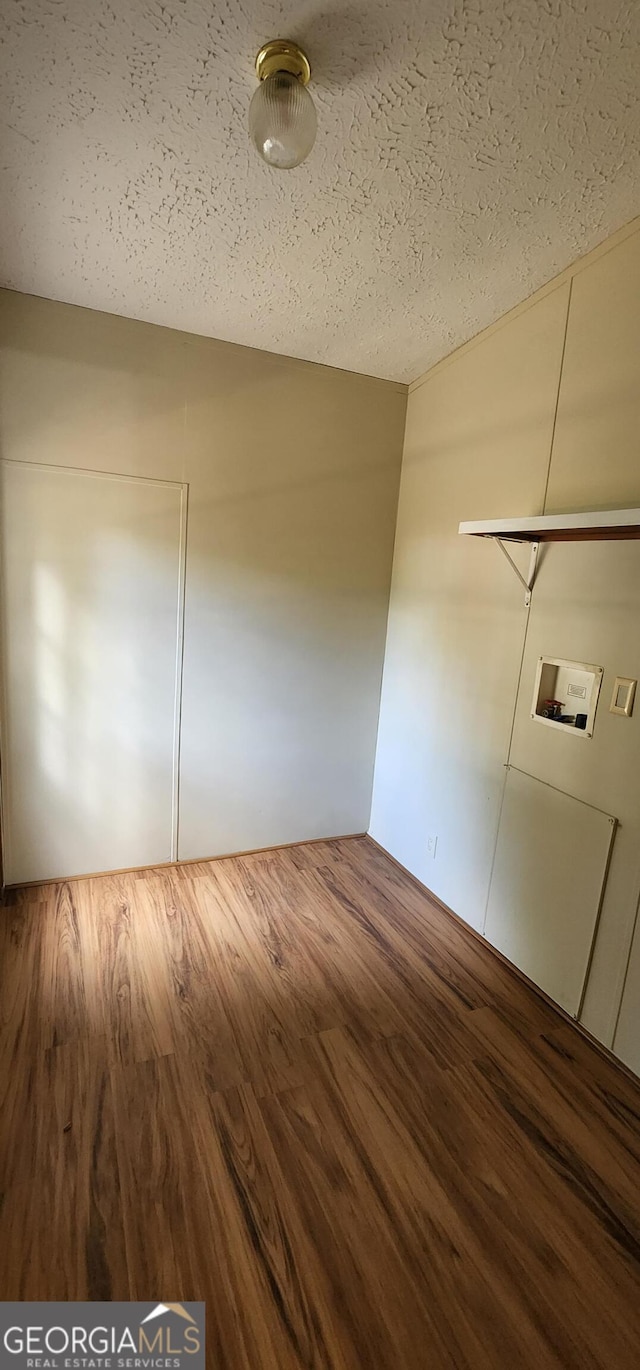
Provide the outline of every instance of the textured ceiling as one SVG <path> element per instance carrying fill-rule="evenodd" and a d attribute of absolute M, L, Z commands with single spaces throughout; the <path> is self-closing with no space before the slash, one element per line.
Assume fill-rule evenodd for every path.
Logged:
<path fill-rule="evenodd" d="M 0 279 L 9 287 L 385 377 L 409 381 L 640 211 L 640 124 L 637 101 L 640 5 L 634 0 L 290 0 L 4 0 L 0 43 L 2 136 L 0 196 Z M 247 140 L 247 108 L 255 84 L 251 60 L 265 38 L 295 37 L 309 50 L 319 122 L 318 141 L 309 161 L 293 172 L 274 172 L 260 162 Z"/>

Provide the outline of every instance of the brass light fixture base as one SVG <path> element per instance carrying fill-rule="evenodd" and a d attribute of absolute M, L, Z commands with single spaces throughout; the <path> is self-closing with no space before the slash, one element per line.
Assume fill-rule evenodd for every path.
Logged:
<path fill-rule="evenodd" d="M 257 75 L 260 81 L 280 71 L 285 71 L 291 73 L 299 79 L 302 85 L 307 85 L 310 79 L 311 71 L 310 64 L 306 55 L 296 43 L 290 40 L 280 39 L 267 41 L 257 54 L 255 65 Z"/>

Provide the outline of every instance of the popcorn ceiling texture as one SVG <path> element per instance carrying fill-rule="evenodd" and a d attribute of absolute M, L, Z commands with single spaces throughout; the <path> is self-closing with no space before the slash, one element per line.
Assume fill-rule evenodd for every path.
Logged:
<path fill-rule="evenodd" d="M 536 289 L 640 210 L 640 126 L 637 100 L 640 10 L 637 0 L 308 0 L 299 3 L 243 0 L 4 0 L 0 46 L 3 121 L 0 192 L 0 280 L 11 288 L 406 382 Z M 264 40 L 276 35 L 298 38 L 310 54 L 320 131 L 312 157 L 296 171 L 278 173 L 261 164 L 247 138 L 247 110 L 254 87 L 253 56 Z"/>

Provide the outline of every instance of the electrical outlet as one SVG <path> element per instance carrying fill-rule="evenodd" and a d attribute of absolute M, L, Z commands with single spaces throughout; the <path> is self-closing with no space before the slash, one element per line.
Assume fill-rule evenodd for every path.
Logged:
<path fill-rule="evenodd" d="M 427 851 L 431 858 L 435 860 L 438 840 L 438 835 L 430 835 L 427 839 Z"/>

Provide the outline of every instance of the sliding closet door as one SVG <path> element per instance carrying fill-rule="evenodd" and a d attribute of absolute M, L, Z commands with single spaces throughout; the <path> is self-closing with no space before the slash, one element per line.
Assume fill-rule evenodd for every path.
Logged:
<path fill-rule="evenodd" d="M 175 854 L 177 737 L 185 491 L 181 485 L 2 461 L 2 790 L 5 881 L 13 883 L 168 861 Z"/>

